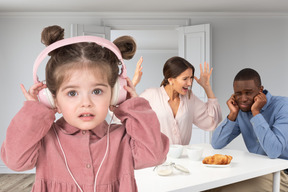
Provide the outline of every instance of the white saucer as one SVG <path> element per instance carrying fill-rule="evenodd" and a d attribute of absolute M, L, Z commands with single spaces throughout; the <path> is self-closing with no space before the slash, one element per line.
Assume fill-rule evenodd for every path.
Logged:
<path fill-rule="evenodd" d="M 209 164 L 205 164 L 201 163 L 205 166 L 208 167 L 221 168 L 229 167 L 231 165 L 229 164 L 223 165 Z"/>

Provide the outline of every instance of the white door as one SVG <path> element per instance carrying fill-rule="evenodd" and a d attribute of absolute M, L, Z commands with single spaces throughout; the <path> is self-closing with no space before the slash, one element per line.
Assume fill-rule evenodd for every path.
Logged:
<path fill-rule="evenodd" d="M 184 58 L 192 64 L 195 68 L 195 76 L 200 77 L 200 72 L 199 66 L 200 62 L 203 65 L 205 61 L 209 63 L 212 68 L 210 56 L 211 52 L 210 50 L 211 48 L 210 24 L 202 24 L 204 25 L 199 25 L 183 27 L 177 28 L 178 32 L 179 42 L 178 47 L 179 51 L 178 55 Z M 192 131 L 192 137 L 190 143 L 210 143 L 211 133 L 206 131 L 202 130 L 195 126 L 193 126 Z M 203 88 L 194 81 L 192 88 L 194 94 L 202 100 L 206 102 L 207 101 L 207 97 Z M 212 82 L 211 83 L 212 86 Z"/>
<path fill-rule="evenodd" d="M 96 36 L 104 38 L 110 40 L 110 34 L 111 28 L 109 27 L 93 25 L 76 24 L 72 24 L 71 27 L 71 37 L 80 36 L 85 36 L 83 35 L 90 36 Z"/>

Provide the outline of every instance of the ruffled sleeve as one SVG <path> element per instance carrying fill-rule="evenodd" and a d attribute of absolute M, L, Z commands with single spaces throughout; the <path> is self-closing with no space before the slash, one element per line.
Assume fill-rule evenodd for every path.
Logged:
<path fill-rule="evenodd" d="M 194 95 L 191 96 L 193 96 L 190 109 L 191 108 L 192 108 L 194 112 L 193 119 L 193 123 L 198 127 L 204 130 L 209 131 L 214 130 L 218 124 L 222 121 L 222 114 L 220 106 L 218 102 L 218 99 L 214 98 L 215 99 L 210 99 L 206 102 L 201 101 L 201 100 Z"/>
<path fill-rule="evenodd" d="M 21 109 L 15 116 L 12 120 L 7 130 L 6 137 L 2 145 L 1 152 L 1 158 L 6 165 L 11 169 L 17 171 L 23 171 L 28 170 L 34 168 L 37 162 L 38 154 L 38 150 L 41 146 L 41 139 L 46 135 L 53 123 L 55 119 L 55 112 L 42 104 L 38 102 L 34 101 L 26 101 Z"/>
<path fill-rule="evenodd" d="M 118 108 L 114 110 L 115 115 L 120 119 L 122 123 L 125 127 L 127 132 L 131 137 L 130 145 L 132 150 L 132 154 L 134 159 L 134 168 L 136 169 L 153 166 L 163 163 L 166 159 L 167 154 L 169 149 L 169 140 L 165 135 L 160 132 L 160 125 L 157 117 L 155 113 L 151 108 L 148 101 L 141 97 L 137 97 L 126 101 L 122 104 Z"/>

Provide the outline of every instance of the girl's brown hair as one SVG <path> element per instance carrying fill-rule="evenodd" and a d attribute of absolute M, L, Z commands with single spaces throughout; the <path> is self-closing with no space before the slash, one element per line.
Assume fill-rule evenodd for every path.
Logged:
<path fill-rule="evenodd" d="M 59 88 L 69 73 L 69 70 L 73 69 L 82 68 L 87 68 L 93 70 L 97 69 L 97 71 L 100 70 L 102 74 L 106 74 L 106 77 L 111 88 L 113 88 L 117 80 L 119 72 L 119 68 L 118 66 L 120 62 L 116 55 L 110 50 L 99 45 L 95 43 L 84 42 L 82 43 L 77 43 L 61 47 L 49 53 L 51 57 L 47 63 L 46 68 L 46 84 L 48 88 L 55 97 Z M 131 59 L 135 55 L 136 49 L 136 45 L 135 41 L 132 37 L 128 36 L 123 36 L 118 38 L 113 42 L 119 49 L 122 55 L 122 59 Z M 47 46 L 51 44 L 64 38 L 64 30 L 59 26 L 55 25 L 44 28 L 41 35 L 41 42 Z"/>

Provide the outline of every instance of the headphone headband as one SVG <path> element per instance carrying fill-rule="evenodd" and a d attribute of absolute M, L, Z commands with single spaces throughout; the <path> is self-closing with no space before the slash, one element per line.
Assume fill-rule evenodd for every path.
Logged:
<path fill-rule="evenodd" d="M 56 49 L 67 45 L 84 42 L 93 42 L 110 50 L 114 53 L 121 62 L 122 64 L 122 71 L 120 75 L 124 78 L 128 77 L 127 76 L 126 67 L 125 65 L 120 51 L 116 45 L 108 40 L 100 37 L 94 36 L 76 36 L 78 37 L 74 37 L 61 40 L 54 43 L 48 46 L 39 54 L 34 63 L 33 72 L 33 77 L 34 83 L 35 83 L 39 82 L 37 74 L 37 70 L 42 61 L 47 57 L 49 53 Z"/>

